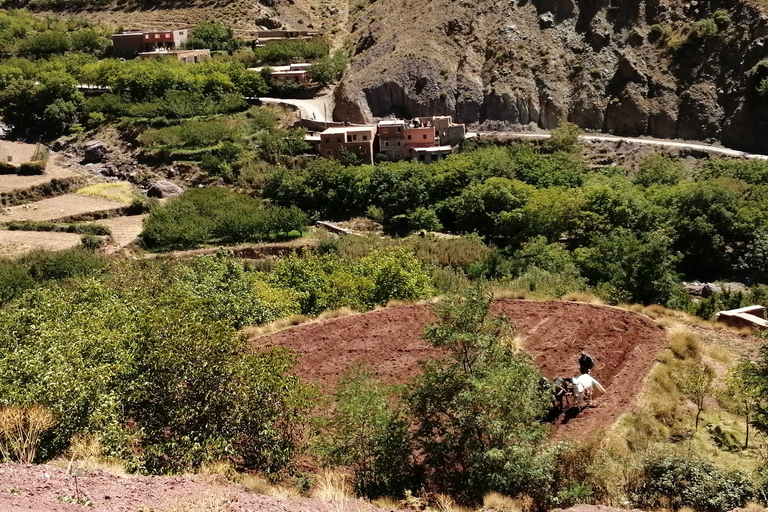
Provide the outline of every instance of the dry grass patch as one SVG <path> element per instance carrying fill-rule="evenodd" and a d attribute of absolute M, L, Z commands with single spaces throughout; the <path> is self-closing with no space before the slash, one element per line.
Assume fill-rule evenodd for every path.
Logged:
<path fill-rule="evenodd" d="M 100 437 L 96 435 L 77 434 L 73 439 L 67 452 L 69 459 L 66 465 L 66 469 L 69 474 L 75 471 L 83 470 L 88 471 L 101 470 L 117 476 L 128 476 L 129 474 L 122 462 L 108 459 L 103 456 L 104 452 Z"/>
<path fill-rule="evenodd" d="M 517 498 L 511 498 L 495 492 L 491 492 L 483 497 L 483 509 L 486 510 L 490 509 L 499 511 L 500 512 L 526 512 L 532 508 L 532 500 L 529 500 Z"/>
<path fill-rule="evenodd" d="M 330 512 L 343 512 L 350 509 L 349 503 L 354 497 L 351 484 L 347 475 L 340 472 L 326 469 L 318 477 L 314 488 L 312 492 L 313 497 L 329 501 L 327 505 Z"/>
<path fill-rule="evenodd" d="M 702 351 L 701 343 L 697 336 L 689 330 L 681 328 L 672 329 L 668 336 L 669 348 L 678 359 L 699 359 Z"/>
<path fill-rule="evenodd" d="M 130 183 L 124 182 L 117 182 L 115 183 L 100 183 L 84 187 L 76 191 L 77 194 L 92 196 L 120 202 L 130 204 L 136 196 L 133 191 L 133 187 Z"/>
<path fill-rule="evenodd" d="M 242 330 L 243 335 L 250 339 L 254 339 L 265 335 L 270 334 L 299 325 L 310 321 L 312 318 L 308 316 L 299 314 L 294 314 L 289 317 L 283 318 L 270 323 L 258 326 L 254 325 L 244 327 Z"/>
<path fill-rule="evenodd" d="M 318 315 L 317 320 L 319 321 L 347 316 L 359 313 L 351 308 L 346 307 L 342 307 L 337 309 L 325 311 Z"/>
<path fill-rule="evenodd" d="M 145 509 L 159 512 L 231 512 L 235 510 L 232 504 L 236 501 L 236 497 L 222 494 L 213 494 L 202 493 L 189 497 L 176 497 L 167 499 L 164 503 L 155 509 Z"/>
<path fill-rule="evenodd" d="M 271 484 L 268 480 L 259 475 L 251 474 L 241 474 L 236 480 L 237 483 L 250 490 L 259 494 L 279 498 L 284 498 L 301 497 L 300 493 L 294 488 Z"/>
<path fill-rule="evenodd" d="M 605 304 L 597 295 L 587 292 L 577 291 L 566 294 L 562 298 L 563 301 L 568 301 L 579 302 L 597 305 L 603 305 Z"/>

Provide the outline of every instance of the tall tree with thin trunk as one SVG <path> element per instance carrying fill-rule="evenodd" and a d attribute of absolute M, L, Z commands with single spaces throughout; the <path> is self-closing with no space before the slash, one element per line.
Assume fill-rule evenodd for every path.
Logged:
<path fill-rule="evenodd" d="M 747 360 L 743 360 L 729 371 L 726 378 L 727 388 L 735 400 L 740 413 L 745 416 L 746 434 L 744 449 L 748 448 L 750 429 L 750 424 L 753 420 L 755 411 L 759 405 L 761 392 L 757 378 L 757 365 L 751 361 Z"/>
<path fill-rule="evenodd" d="M 701 413 L 704 407 L 704 398 L 711 393 L 714 376 L 714 370 L 707 364 L 697 361 L 690 361 L 683 364 L 679 382 L 679 387 L 682 393 L 697 406 L 697 412 L 695 420 L 695 429 L 697 429 Z"/>

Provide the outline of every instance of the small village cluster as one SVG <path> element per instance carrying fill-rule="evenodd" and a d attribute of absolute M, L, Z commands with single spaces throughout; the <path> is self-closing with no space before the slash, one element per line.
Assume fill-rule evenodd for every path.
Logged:
<path fill-rule="evenodd" d="M 306 138 L 321 157 L 339 159 L 346 151 L 359 156 L 363 163 L 373 164 L 376 155 L 390 161 L 410 160 L 426 163 L 430 163 L 441 159 L 452 153 L 454 148 L 466 137 L 465 124 L 454 124 L 450 116 L 431 116 L 411 119 L 413 120 L 391 119 L 379 121 L 377 125 L 339 126 L 329 128 L 317 134 L 310 134 Z"/>

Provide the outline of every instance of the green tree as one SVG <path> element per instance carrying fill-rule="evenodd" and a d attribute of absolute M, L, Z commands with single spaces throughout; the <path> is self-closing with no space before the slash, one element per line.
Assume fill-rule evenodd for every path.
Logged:
<path fill-rule="evenodd" d="M 742 360 L 741 362 L 729 370 L 726 379 L 727 388 L 737 405 L 738 412 L 744 416 L 745 420 L 746 435 L 745 440 L 744 449 L 748 448 L 750 428 L 751 422 L 754 421 L 754 415 L 760 403 L 762 394 L 760 389 L 756 364 L 748 360 Z"/>
<path fill-rule="evenodd" d="M 704 399 L 711 393 L 713 380 L 715 375 L 714 370 L 708 365 L 699 361 L 688 361 L 681 364 L 680 374 L 678 379 L 680 391 L 697 406 L 697 413 L 695 419 L 695 429 L 697 429 L 700 415 L 704 407 Z"/>
<path fill-rule="evenodd" d="M 571 123 L 564 119 L 560 119 L 555 129 L 551 131 L 550 139 L 546 142 L 553 151 L 573 152 L 580 148 L 579 141 L 579 136 L 581 132 L 580 128 L 576 124 Z"/>
<path fill-rule="evenodd" d="M 423 454 L 422 465 L 429 485 L 440 492 L 446 492 L 468 503 L 476 503 L 485 493 L 494 491 L 509 495 L 515 495 L 528 489 L 545 473 L 546 457 L 537 458 L 536 454 L 546 441 L 546 428 L 540 421 L 552 400 L 549 388 L 527 354 L 515 348 L 514 329 L 506 319 L 489 317 L 492 296 L 474 287 L 462 299 L 450 299 L 434 307 L 440 323 L 426 327 L 424 338 L 431 344 L 447 351 L 449 355 L 443 359 L 426 363 L 408 398 L 415 426 L 414 437 L 417 449 Z"/>
<path fill-rule="evenodd" d="M 350 467 L 354 474 L 355 492 L 370 499 L 386 496 L 400 496 L 409 485 L 413 473 L 412 450 L 408 422 L 391 395 L 396 391 L 374 380 L 372 369 L 364 366 L 353 366 L 348 369 L 338 382 L 335 394 L 336 407 L 329 421 L 328 432 L 320 447 L 326 461 L 335 465 L 344 465 Z"/>
<path fill-rule="evenodd" d="M 220 22 L 214 21 L 202 21 L 192 28 L 189 37 L 185 43 L 185 48 L 200 49 L 209 49 L 212 51 L 233 51 L 238 48 L 238 44 L 234 37 L 233 29 Z"/>

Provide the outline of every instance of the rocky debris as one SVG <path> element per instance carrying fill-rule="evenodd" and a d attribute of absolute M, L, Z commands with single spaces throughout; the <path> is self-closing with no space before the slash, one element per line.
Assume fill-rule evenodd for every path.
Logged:
<path fill-rule="evenodd" d="M 696 297 L 707 298 L 716 293 L 729 292 L 738 293 L 736 292 L 745 293 L 749 291 L 748 287 L 742 283 L 734 282 L 710 283 L 690 282 L 692 283 L 684 283 L 683 289 L 688 294 Z"/>
<path fill-rule="evenodd" d="M 547 12 L 539 16 L 539 25 L 542 29 L 551 28 L 555 25 L 555 17 L 551 12 Z"/>
<path fill-rule="evenodd" d="M 147 192 L 147 197 L 161 198 L 161 199 L 173 197 L 183 194 L 183 189 L 169 180 L 158 180 L 150 186 Z"/>
<path fill-rule="evenodd" d="M 84 157 L 81 163 L 99 163 L 103 161 L 109 152 L 108 146 L 100 141 L 88 141 L 84 147 Z"/>

